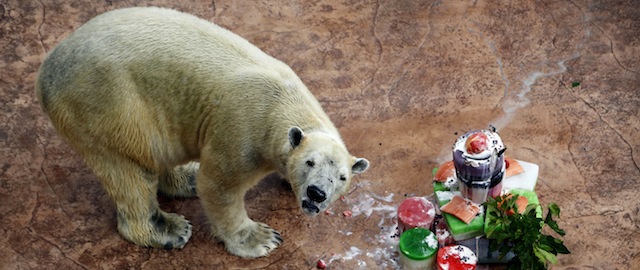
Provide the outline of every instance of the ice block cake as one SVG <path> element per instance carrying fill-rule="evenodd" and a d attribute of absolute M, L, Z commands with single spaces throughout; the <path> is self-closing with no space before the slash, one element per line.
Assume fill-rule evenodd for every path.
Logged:
<path fill-rule="evenodd" d="M 504 192 L 514 189 L 519 189 L 523 190 L 534 191 L 536 186 L 539 172 L 539 165 L 519 160 L 515 160 L 522 168 L 523 172 L 518 174 L 513 175 L 506 178 L 502 181 L 502 188 Z"/>
<path fill-rule="evenodd" d="M 462 196 L 469 199 L 478 204 L 484 203 L 488 196 L 494 197 L 499 196 L 502 190 L 502 181 L 504 177 L 505 170 L 504 153 L 506 149 L 498 133 L 494 131 L 484 130 L 476 130 L 465 133 L 457 139 L 453 146 L 453 163 L 455 168 L 455 172 Z"/>
<path fill-rule="evenodd" d="M 485 217 L 484 210 L 480 206 L 480 212 L 468 223 L 465 222 L 452 214 L 443 212 L 442 214 L 448 226 L 450 232 L 454 240 L 458 241 L 478 236 L 484 234 L 484 223 Z M 439 207 L 444 206 L 453 199 L 454 196 L 460 196 L 460 193 L 456 191 L 436 191 L 436 197 Z"/>

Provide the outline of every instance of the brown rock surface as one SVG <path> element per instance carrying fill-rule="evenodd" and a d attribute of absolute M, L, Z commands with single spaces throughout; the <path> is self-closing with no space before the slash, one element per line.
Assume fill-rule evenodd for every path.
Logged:
<path fill-rule="evenodd" d="M 568 233 L 563 239 L 573 254 L 560 256 L 555 269 L 640 269 L 640 50 L 640 9 L 636 1 L 573 0 L 509 1 L 283 1 L 165 1 L 116 0 L 94 1 L 0 0 L 0 247 L 0 269 L 312 269 L 322 257 L 331 269 L 386 269 L 394 267 L 388 245 L 382 240 L 394 225 L 392 210 L 407 194 L 426 195 L 432 193 L 430 171 L 450 155 L 450 146 L 460 132 L 496 124 L 508 148 L 507 155 L 541 165 L 537 191 L 542 203 L 557 202 L 563 211 L 559 223 Z M 301 213 L 291 194 L 277 178 L 268 178 L 246 196 L 249 216 L 269 224 L 285 236 L 284 244 L 267 257 L 249 261 L 228 255 L 221 244 L 209 239 L 205 216 L 197 200 L 161 200 L 162 208 L 183 214 L 194 223 L 194 236 L 182 251 L 167 251 L 139 247 L 125 241 L 117 234 L 114 207 L 94 176 L 78 156 L 55 132 L 34 98 L 34 80 L 43 56 L 81 24 L 99 13 L 122 7 L 151 5 L 169 7 L 194 14 L 229 28 L 293 67 L 335 121 L 352 152 L 370 159 L 373 168 L 356 179 L 353 192 L 333 206 L 334 214 L 308 218 Z M 349 219 L 342 215 L 344 209 L 354 212 Z"/>

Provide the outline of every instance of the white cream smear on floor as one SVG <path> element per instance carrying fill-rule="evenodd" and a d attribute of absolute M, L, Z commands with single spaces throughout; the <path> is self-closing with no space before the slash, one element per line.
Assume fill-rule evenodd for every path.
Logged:
<path fill-rule="evenodd" d="M 395 194 L 391 193 L 382 195 L 374 193 L 369 190 L 370 182 L 364 181 L 357 184 L 353 192 L 344 196 L 342 200 L 345 204 L 344 208 L 333 210 L 339 214 L 346 210 L 351 211 L 351 217 L 347 217 L 347 222 L 352 222 L 359 218 L 364 218 L 365 224 L 373 228 L 377 228 L 380 230 L 372 230 L 378 233 L 370 234 L 368 230 L 361 239 L 369 239 L 371 240 L 366 247 L 357 247 L 348 244 L 348 238 L 345 238 L 345 248 L 344 252 L 332 254 L 327 261 L 327 265 L 334 263 L 345 263 L 350 261 L 355 260 L 355 269 L 374 269 L 377 267 L 380 269 L 400 269 L 397 250 L 398 243 L 397 226 L 396 220 L 398 203 L 393 200 Z M 354 232 L 339 230 L 339 233 L 348 237 L 354 235 Z M 354 267 L 352 261 L 349 266 Z"/>

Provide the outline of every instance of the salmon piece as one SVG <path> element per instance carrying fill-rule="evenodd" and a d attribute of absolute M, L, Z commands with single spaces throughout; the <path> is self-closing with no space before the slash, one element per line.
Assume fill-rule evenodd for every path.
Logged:
<path fill-rule="evenodd" d="M 480 211 L 480 207 L 478 205 L 467 199 L 466 199 L 459 195 L 455 195 L 450 202 L 441 207 L 441 211 L 448 213 L 458 218 L 468 224 L 473 220 Z"/>
<path fill-rule="evenodd" d="M 447 182 L 448 179 L 455 178 L 455 169 L 453 161 L 453 159 L 442 164 L 437 171 L 434 177 L 434 181 L 439 182 L 443 182 L 441 183 Z"/>
<path fill-rule="evenodd" d="M 516 175 L 524 172 L 523 168 L 518 161 L 514 159 L 509 157 L 505 157 L 505 165 L 506 167 L 505 178 L 508 178 L 514 175 Z"/>
<path fill-rule="evenodd" d="M 527 198 L 524 196 L 520 195 L 516 200 L 516 204 L 518 209 L 519 214 L 523 214 L 525 212 L 529 202 Z M 513 196 L 514 195 L 510 193 L 508 194 L 503 196 L 503 201 L 499 204 L 498 205 L 499 208 L 504 211 L 501 206 L 506 200 Z M 506 214 L 510 216 L 511 215 L 515 214 L 515 212 L 511 209 L 510 209 L 506 211 Z"/>

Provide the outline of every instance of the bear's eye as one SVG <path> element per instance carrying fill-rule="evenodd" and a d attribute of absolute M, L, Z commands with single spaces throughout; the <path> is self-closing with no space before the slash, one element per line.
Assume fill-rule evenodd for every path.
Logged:
<path fill-rule="evenodd" d="M 342 181 L 346 181 L 346 177 L 343 175 L 341 175 L 339 179 Z"/>
<path fill-rule="evenodd" d="M 314 161 L 310 160 L 307 160 L 306 163 L 309 167 L 313 167 L 315 165 Z"/>

